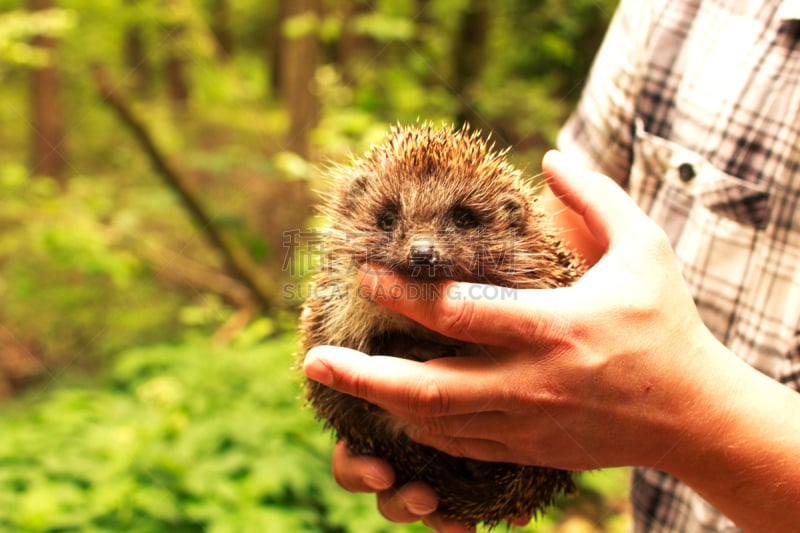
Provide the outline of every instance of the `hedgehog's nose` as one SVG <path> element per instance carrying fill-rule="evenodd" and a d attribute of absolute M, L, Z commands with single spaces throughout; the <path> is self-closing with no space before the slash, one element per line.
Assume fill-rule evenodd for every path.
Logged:
<path fill-rule="evenodd" d="M 427 266 L 433 266 L 439 262 L 439 253 L 436 247 L 435 242 L 431 237 L 421 237 L 413 240 L 410 244 L 408 258 L 409 264 L 416 267 Z"/>

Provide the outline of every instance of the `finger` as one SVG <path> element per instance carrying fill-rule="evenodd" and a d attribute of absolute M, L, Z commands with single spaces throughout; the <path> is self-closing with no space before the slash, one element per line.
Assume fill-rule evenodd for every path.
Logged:
<path fill-rule="evenodd" d="M 503 377 L 488 372 L 488 365 L 495 365 L 495 361 L 464 357 L 439 358 L 423 363 L 395 357 L 371 356 L 346 348 L 327 346 L 319 346 L 309 350 L 305 358 L 303 369 L 308 378 L 341 392 L 364 399 L 404 418 L 415 412 L 425 412 L 431 416 L 480 412 L 488 410 L 499 410 L 506 399 L 489 394 L 489 390 L 496 390 L 495 382 Z"/>
<path fill-rule="evenodd" d="M 465 439 L 476 438 L 494 440 L 506 440 L 514 438 L 512 429 L 519 419 L 519 413 L 512 414 L 505 411 L 485 411 L 487 412 L 440 416 L 433 416 L 422 412 L 410 413 L 407 419 L 410 424 L 405 433 L 413 431 L 415 435 L 435 436 Z M 537 424 L 531 413 L 526 413 L 528 422 L 532 425 Z"/>
<path fill-rule="evenodd" d="M 422 520 L 425 525 L 439 533 L 475 533 L 475 528 L 451 518 L 444 517 L 436 511 L 439 503 L 435 493 L 429 486 L 419 482 L 413 482 L 406 485 L 397 491 L 386 491 L 378 494 L 378 508 L 382 515 L 390 521 L 398 523 L 407 523 Z"/>
<path fill-rule="evenodd" d="M 449 337 L 472 343 L 492 346 L 515 347 L 529 346 L 532 334 L 544 342 L 547 338 L 559 338 L 563 333 L 563 324 L 560 319 L 561 310 L 576 309 L 575 303 L 569 304 L 571 292 L 569 287 L 536 291 L 452 281 L 425 283 L 384 269 L 376 265 L 368 265 L 359 271 L 359 289 L 361 293 L 383 306 L 406 316 L 430 329 Z"/>
<path fill-rule="evenodd" d="M 471 459 L 493 462 L 522 462 L 522 458 L 518 459 L 512 455 L 513 451 L 508 446 L 501 442 L 480 438 L 464 438 L 445 435 L 426 433 L 418 428 L 412 426 L 405 429 L 409 438 L 421 444 L 434 448 L 454 457 L 467 457 Z M 526 458 L 530 457 L 530 453 L 526 453 Z"/>
<path fill-rule="evenodd" d="M 584 168 L 577 165 L 563 154 L 554 149 L 545 154 L 543 161 L 543 171 L 549 185 L 555 194 L 571 209 L 582 216 L 587 226 L 598 241 L 607 247 L 620 240 L 622 236 L 645 227 L 653 226 L 649 219 L 622 188 L 607 176 Z"/>
<path fill-rule="evenodd" d="M 502 435 L 502 430 L 495 426 L 485 433 L 471 431 L 469 436 L 427 432 L 419 426 L 409 425 L 403 428 L 404 433 L 412 440 L 418 443 L 441 451 L 455 457 L 463 457 L 490 462 L 514 463 L 575 470 L 587 470 L 601 467 L 601 463 L 596 459 L 597 448 L 581 442 L 576 434 L 568 427 L 560 425 L 557 421 L 548 428 L 545 423 L 542 431 L 534 435 L 522 435 L 525 446 L 519 446 L 520 439 L 507 430 L 501 438 L 496 435 Z M 556 463 L 553 459 L 554 453 L 560 457 Z"/>
<path fill-rule="evenodd" d="M 532 517 L 528 515 L 524 516 L 520 516 L 513 519 L 509 520 L 509 524 L 516 527 L 524 527 L 530 523 Z"/>
<path fill-rule="evenodd" d="M 412 482 L 396 490 L 383 491 L 378 494 L 378 509 L 384 517 L 393 522 L 402 523 L 415 522 L 434 513 L 438 506 L 438 499 L 432 488 L 422 482 Z"/>
<path fill-rule="evenodd" d="M 334 478 L 341 487 L 350 492 L 375 492 L 384 491 L 391 488 L 394 482 L 394 473 L 390 465 L 381 459 L 365 456 L 357 456 L 352 454 L 344 441 L 338 441 L 334 448 L 332 460 L 332 470 Z"/>

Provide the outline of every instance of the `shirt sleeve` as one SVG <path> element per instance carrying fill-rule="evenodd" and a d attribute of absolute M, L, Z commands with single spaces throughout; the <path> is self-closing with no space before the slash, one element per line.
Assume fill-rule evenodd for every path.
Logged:
<path fill-rule="evenodd" d="M 557 143 L 560 150 L 582 165 L 610 176 L 625 187 L 631 164 L 636 99 L 646 65 L 647 42 L 657 1 L 622 0 L 613 17 L 602 45 L 598 51 L 578 105 L 560 132 Z"/>

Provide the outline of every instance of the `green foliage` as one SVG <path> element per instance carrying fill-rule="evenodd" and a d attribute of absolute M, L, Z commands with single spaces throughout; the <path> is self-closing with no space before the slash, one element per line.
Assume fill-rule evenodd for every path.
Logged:
<path fill-rule="evenodd" d="M 568 3 L 552 0 L 537 2 L 534 8 L 527 0 L 509 0 L 497 4 L 496 18 L 492 26 L 494 54 L 505 49 L 505 60 L 491 66 L 497 76 L 501 72 L 506 76 L 533 79 L 539 78 L 556 84 L 556 89 L 563 92 L 559 95 L 574 100 L 577 96 L 573 91 L 581 85 L 614 10 L 619 0 L 575 0 Z"/>
<path fill-rule="evenodd" d="M 467 89 L 468 94 L 453 95 L 454 57 L 462 53 L 455 38 L 460 18 L 471 6 L 469 0 L 453 0 L 427 3 L 428 12 L 423 16 L 418 1 L 386 0 L 374 3 L 374 11 L 358 16 L 354 22 L 355 32 L 371 37 L 377 44 L 355 65 L 355 82 L 344 86 L 341 79 L 325 70 L 338 65 L 323 65 L 320 89 L 325 112 L 319 129 L 325 132 L 316 137 L 324 149 L 329 139 L 337 148 L 340 138 L 333 133 L 347 127 L 349 142 L 360 139 L 355 133 L 369 134 L 370 126 L 415 121 L 421 117 L 432 121 L 453 120 L 461 98 L 472 110 L 478 121 L 474 126 L 490 131 L 501 144 L 541 150 L 554 144 L 556 133 L 577 100 L 592 59 L 618 0 L 583 0 L 567 3 L 550 0 L 532 3 L 522 0 L 508 0 L 490 3 L 485 65 L 478 66 L 479 74 Z M 361 115 L 365 114 L 373 121 L 367 126 Z"/>
<path fill-rule="evenodd" d="M 391 525 L 376 513 L 373 496 L 348 494 L 336 485 L 330 473 L 331 440 L 300 399 L 299 372 L 292 368 L 296 339 L 287 335 L 258 345 L 241 338 L 232 348 L 217 347 L 204 340 L 130 350 L 122 354 L 105 379 L 97 385 L 66 386 L 49 393 L 33 393 L 0 409 L 3 437 L 0 448 L 0 531 L 30 532 L 117 531 L 148 532 L 176 531 L 239 532 L 400 532 L 425 531 L 420 525 Z M 555 532 L 555 524 L 566 517 L 588 516 L 611 531 L 622 531 L 620 504 L 628 484 L 623 470 L 583 475 L 584 498 L 566 500 L 562 508 L 546 515 L 524 531 Z M 611 504 L 592 501 L 600 492 L 611 496 Z"/>
<path fill-rule="evenodd" d="M 280 240 L 286 214 L 306 206 L 284 205 L 285 187 L 314 180 L 317 162 L 363 152 L 395 122 L 453 121 L 463 98 L 499 142 L 515 145 L 514 160 L 537 171 L 536 151 L 548 147 L 573 104 L 616 0 L 539 1 L 505 0 L 491 3 L 485 66 L 463 95 L 453 94 L 454 61 L 459 23 L 471 1 L 377 0 L 351 21 L 344 20 L 344 1 L 327 0 L 321 17 L 301 17 L 278 25 L 278 1 L 230 0 L 234 55 L 223 62 L 216 57 L 213 0 L 58 0 L 58 8 L 35 14 L 24 12 L 22 0 L 0 0 L 0 123 L 0 159 L 0 328 L 39 347 L 46 388 L 0 408 L 0 531 L 207 531 L 211 532 L 284 531 L 422 531 L 418 526 L 391 526 L 374 511 L 374 498 L 348 495 L 332 482 L 328 462 L 332 442 L 300 403 L 297 374 L 290 369 L 294 341 L 288 337 L 257 344 L 286 326 L 286 315 L 257 317 L 225 349 L 206 341 L 235 315 L 229 295 L 181 276 L 180 257 L 215 274 L 225 273 L 171 194 L 158 181 L 142 153 L 97 96 L 86 71 L 94 60 L 107 65 L 119 87 L 131 85 L 139 67 L 149 69 L 149 89 L 134 103 L 164 151 L 191 176 L 218 224 L 279 278 Z M 273 89 L 267 42 L 282 31 L 294 37 L 318 33 L 324 49 L 314 85 L 323 109 L 312 135 L 314 162 L 286 151 L 287 115 Z M 53 60 L 60 69 L 67 134 L 70 175 L 66 190 L 25 170 L 29 138 L 27 70 Z M 525 531 L 563 531 L 563 523 L 583 519 L 612 532 L 624 521 L 627 480 L 624 470 L 582 476 L 582 497 L 568 500 Z M 166 57 L 171 54 L 185 58 L 191 91 L 188 111 L 175 112 L 164 95 Z M 369 43 L 346 69 L 337 46 L 346 26 Z M 133 25 L 142 33 L 146 64 L 131 66 L 124 60 L 126 38 Z M 82 368 L 101 371 L 114 364 L 107 377 L 93 386 L 70 385 Z M 58 53 L 51 58 L 29 42 L 34 34 L 58 38 Z"/>
<path fill-rule="evenodd" d="M 26 406 L 21 402 L 5 407 L 0 413 L 3 436 L 0 447 L 0 530 L 21 532 L 108 531 L 157 532 L 168 531 L 247 532 L 327 532 L 412 531 L 420 528 L 391 526 L 375 512 L 373 498 L 345 494 L 332 480 L 328 461 L 332 441 L 299 400 L 298 373 L 292 369 L 295 338 L 285 337 L 260 345 L 240 343 L 239 349 L 215 347 L 204 341 L 131 350 L 121 355 L 107 380 L 98 386 L 64 387 Z"/>
<path fill-rule="evenodd" d="M 0 319 L 20 337 L 35 339 L 48 359 L 56 364 L 83 367 L 95 366 L 98 361 L 123 348 L 152 339 L 168 339 L 175 336 L 180 308 L 188 303 L 180 291 L 166 291 L 154 284 L 151 264 L 138 252 L 159 245 L 155 239 L 139 239 L 155 228 L 187 233 L 186 221 L 177 215 L 171 222 L 160 220 L 164 213 L 176 212 L 174 201 L 166 191 L 156 189 L 143 196 L 141 187 L 122 188 L 109 181 L 78 177 L 72 178 L 69 191 L 61 191 L 54 181 L 46 178 L 32 179 L 23 167 L 9 164 L 0 168 L 0 196 L 4 199 L 0 216 L 0 298 L 3 302 Z"/>
<path fill-rule="evenodd" d="M 606 25 L 614 10 L 618 0 L 582 0 L 565 3 L 555 0 L 532 3 L 524 0 L 510 0 L 494 4 L 487 54 L 490 59 L 476 88 L 474 107 L 489 126 L 511 143 L 531 145 L 530 139 L 540 146 L 553 146 L 558 130 L 579 96 L 592 59 L 602 39 Z"/>
<path fill-rule="evenodd" d="M 0 65 L 5 62 L 15 65 L 20 65 L 37 67 L 47 65 L 52 59 L 45 50 L 29 43 L 29 39 L 37 35 L 52 37 L 58 37 L 75 27 L 75 13 L 71 11 L 62 9 L 50 9 L 33 13 L 15 10 L 4 14 L 0 14 Z"/>
<path fill-rule="evenodd" d="M 628 498 L 630 486 L 630 473 L 628 468 L 616 468 L 582 473 L 576 480 L 578 487 L 578 494 L 561 497 L 553 508 L 524 528 L 520 528 L 520 533 L 571 533 L 590 532 L 623 533 L 631 530 L 631 523 L 628 511 Z"/>
<path fill-rule="evenodd" d="M 371 37 L 381 42 L 398 41 L 408 41 L 414 37 L 415 29 L 412 21 L 405 17 L 394 16 L 377 12 L 362 15 L 356 18 L 354 22 L 354 30 L 357 34 Z"/>

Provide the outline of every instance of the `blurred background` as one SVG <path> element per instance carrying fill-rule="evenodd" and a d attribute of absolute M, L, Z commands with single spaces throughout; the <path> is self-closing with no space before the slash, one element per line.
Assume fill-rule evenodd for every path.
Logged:
<path fill-rule="evenodd" d="M 540 171 L 539 161 L 575 102 L 617 0 L 0 0 L 0 532 L 339 532 L 422 531 L 422 527 L 389 525 L 376 513 L 372 497 L 346 494 L 334 484 L 328 468 L 332 441 L 302 404 L 295 362 L 297 309 L 307 291 L 308 257 L 315 255 L 313 206 L 324 187 L 324 167 L 378 143 L 392 124 L 425 120 L 470 125 L 491 134 L 498 147 L 512 147 L 511 160 L 533 177 Z M 623 531 L 628 523 L 626 470 L 584 474 L 579 496 L 569 497 L 524 531 L 559 532 Z"/>

